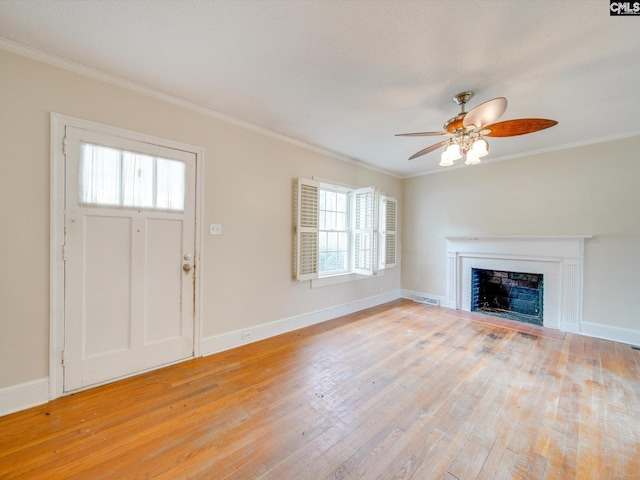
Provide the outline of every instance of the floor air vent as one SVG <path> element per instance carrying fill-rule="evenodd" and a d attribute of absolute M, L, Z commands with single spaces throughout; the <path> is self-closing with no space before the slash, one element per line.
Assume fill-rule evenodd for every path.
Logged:
<path fill-rule="evenodd" d="M 416 302 L 428 305 L 434 306 L 438 306 L 439 304 L 439 300 L 437 299 L 424 296 L 414 296 L 413 300 Z"/>

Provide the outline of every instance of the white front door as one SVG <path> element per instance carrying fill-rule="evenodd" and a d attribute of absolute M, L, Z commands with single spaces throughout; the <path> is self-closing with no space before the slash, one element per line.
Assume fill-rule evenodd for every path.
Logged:
<path fill-rule="evenodd" d="M 194 356 L 194 273 L 196 157 L 194 153 L 66 126 L 65 196 L 64 329 L 64 392 L 102 383 Z"/>

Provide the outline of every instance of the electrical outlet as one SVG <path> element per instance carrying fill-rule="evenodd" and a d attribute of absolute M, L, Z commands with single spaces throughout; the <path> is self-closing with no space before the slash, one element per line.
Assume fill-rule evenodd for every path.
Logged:
<path fill-rule="evenodd" d="M 222 228 L 221 224 L 210 224 L 210 235 L 221 235 L 222 233 Z"/>
<path fill-rule="evenodd" d="M 252 337 L 252 331 L 250 330 L 243 330 L 241 333 L 241 340 L 243 341 L 250 340 Z"/>

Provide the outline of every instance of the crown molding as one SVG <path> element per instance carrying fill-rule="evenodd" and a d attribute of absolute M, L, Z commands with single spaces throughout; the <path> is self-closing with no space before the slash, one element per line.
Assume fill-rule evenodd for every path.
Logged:
<path fill-rule="evenodd" d="M 592 138 L 583 141 L 566 143 L 561 145 L 526 151 L 511 155 L 507 155 L 493 158 L 489 160 L 484 160 L 478 165 L 472 166 L 475 168 L 494 163 L 548 153 L 582 147 L 602 143 L 640 136 L 640 130 L 632 130 L 626 132 L 605 136 Z M 401 177 L 405 179 L 453 171 L 456 170 L 445 167 L 420 173 L 408 175 Z M 457 168 L 469 168 L 463 164 Z"/>
<path fill-rule="evenodd" d="M 65 59 L 12 41 L 5 38 L 0 37 L 0 49 L 91 78 L 161 101 L 165 102 L 244 129 L 271 138 L 347 163 L 396 178 L 402 178 L 402 176 L 394 172 L 371 165 L 364 162 L 300 140 L 293 138 L 216 111 L 212 109 L 154 89 L 138 83 L 83 65 Z"/>

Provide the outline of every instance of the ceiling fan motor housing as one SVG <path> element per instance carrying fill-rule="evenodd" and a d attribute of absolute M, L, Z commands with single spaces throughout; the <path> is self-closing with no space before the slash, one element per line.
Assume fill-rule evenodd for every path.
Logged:
<path fill-rule="evenodd" d="M 462 110 L 464 113 L 464 105 L 474 96 L 474 92 L 470 91 L 465 91 L 467 92 L 462 92 L 457 94 L 452 97 L 452 100 L 457 104 L 462 106 Z"/>
<path fill-rule="evenodd" d="M 452 99 L 456 104 L 461 106 L 461 112 L 456 116 L 449 119 L 443 126 L 444 129 L 451 134 L 453 134 L 460 129 L 463 129 L 463 120 L 466 115 L 465 108 L 466 103 L 475 95 L 472 91 L 466 91 L 457 94 L 452 97 Z"/>

